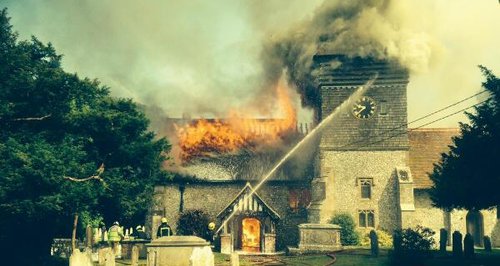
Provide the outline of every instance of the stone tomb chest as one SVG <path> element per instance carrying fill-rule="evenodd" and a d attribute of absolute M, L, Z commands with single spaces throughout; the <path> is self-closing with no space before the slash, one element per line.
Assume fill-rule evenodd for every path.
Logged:
<path fill-rule="evenodd" d="M 195 236 L 170 236 L 166 237 L 162 237 L 152 241 L 150 244 L 146 244 L 147 250 L 147 266 L 161 266 L 165 265 L 174 266 L 179 266 L 204 265 L 210 266 L 214 265 L 214 257 L 209 243 L 203 239 Z"/>

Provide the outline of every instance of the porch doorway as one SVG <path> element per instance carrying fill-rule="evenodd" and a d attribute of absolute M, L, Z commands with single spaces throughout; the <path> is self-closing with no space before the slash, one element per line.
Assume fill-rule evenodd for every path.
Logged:
<path fill-rule="evenodd" d="M 479 246 L 483 246 L 483 239 L 484 233 L 483 222 L 483 218 L 482 214 L 478 211 L 469 211 L 466 217 L 466 225 L 467 233 L 471 234 L 471 237 L 472 235 L 474 241 L 474 245 Z"/>
<path fill-rule="evenodd" d="M 261 244 L 261 224 L 259 220 L 255 218 L 243 218 L 242 220 L 241 241 L 241 245 L 242 251 L 249 252 L 261 252 L 260 242 Z"/>

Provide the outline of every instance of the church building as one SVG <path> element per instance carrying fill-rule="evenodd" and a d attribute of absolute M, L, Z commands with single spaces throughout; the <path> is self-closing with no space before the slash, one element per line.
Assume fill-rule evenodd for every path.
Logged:
<path fill-rule="evenodd" d="M 304 223 L 327 223 L 335 213 L 348 213 L 354 218 L 359 228 L 373 228 L 391 233 L 396 229 L 420 226 L 429 227 L 437 232 L 435 238 L 439 242 L 439 230 L 444 227 L 448 232 L 459 231 L 463 234 L 472 233 L 476 246 L 483 246 L 483 236 L 490 236 L 494 246 L 500 246 L 500 215 L 497 209 L 477 211 L 458 210 L 447 212 L 433 207 L 428 192 L 433 183 L 428 176 L 442 153 L 447 151 L 453 137 L 459 134 L 458 129 L 436 128 L 408 129 L 407 96 L 408 72 L 396 64 L 368 58 L 350 58 L 345 56 L 319 53 L 314 57 L 313 69 L 320 97 L 317 112 L 319 122 L 328 116 L 356 90 L 372 78 L 376 77 L 374 83 L 360 98 L 348 103 L 348 107 L 342 110 L 322 132 L 314 152 L 303 171 L 295 171 L 297 167 L 292 161 L 253 194 L 254 187 L 262 176 L 261 171 L 270 169 L 274 162 L 273 157 L 245 155 L 238 159 L 233 156 L 224 157 L 216 161 L 210 159 L 193 166 L 195 175 L 178 175 L 172 180 L 155 188 L 155 202 L 149 218 L 149 226 L 156 229 L 162 216 L 167 217 L 174 229 L 180 213 L 192 209 L 200 209 L 208 213 L 220 229 L 221 252 L 228 253 L 237 250 L 244 252 L 271 253 L 284 250 L 289 246 L 297 246 L 299 238 L 298 225 Z M 245 162 L 237 164 L 239 173 L 245 174 L 228 175 L 224 174 L 232 160 L 239 160 Z"/>

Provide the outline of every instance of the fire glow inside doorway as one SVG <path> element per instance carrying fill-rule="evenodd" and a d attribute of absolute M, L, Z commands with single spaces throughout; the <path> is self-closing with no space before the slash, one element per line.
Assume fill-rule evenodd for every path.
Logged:
<path fill-rule="evenodd" d="M 241 246 L 243 251 L 248 252 L 260 252 L 261 250 L 260 245 L 261 241 L 261 224 L 259 220 L 255 218 L 245 218 L 242 220 L 241 241 L 242 241 Z"/>

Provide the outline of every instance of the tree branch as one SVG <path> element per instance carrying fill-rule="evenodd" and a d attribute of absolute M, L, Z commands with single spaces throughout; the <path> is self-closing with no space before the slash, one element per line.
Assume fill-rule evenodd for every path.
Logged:
<path fill-rule="evenodd" d="M 96 174 L 85 178 L 78 178 L 66 176 L 63 176 L 63 178 L 74 182 L 83 182 L 94 179 L 99 181 L 107 188 L 108 186 L 106 182 L 101 177 L 101 176 L 105 169 L 104 163 L 102 163 L 100 167 L 97 169 Z"/>
<path fill-rule="evenodd" d="M 10 121 L 41 121 L 50 117 L 51 117 L 52 114 L 50 114 L 40 117 L 34 117 L 18 118 L 13 119 Z"/>

